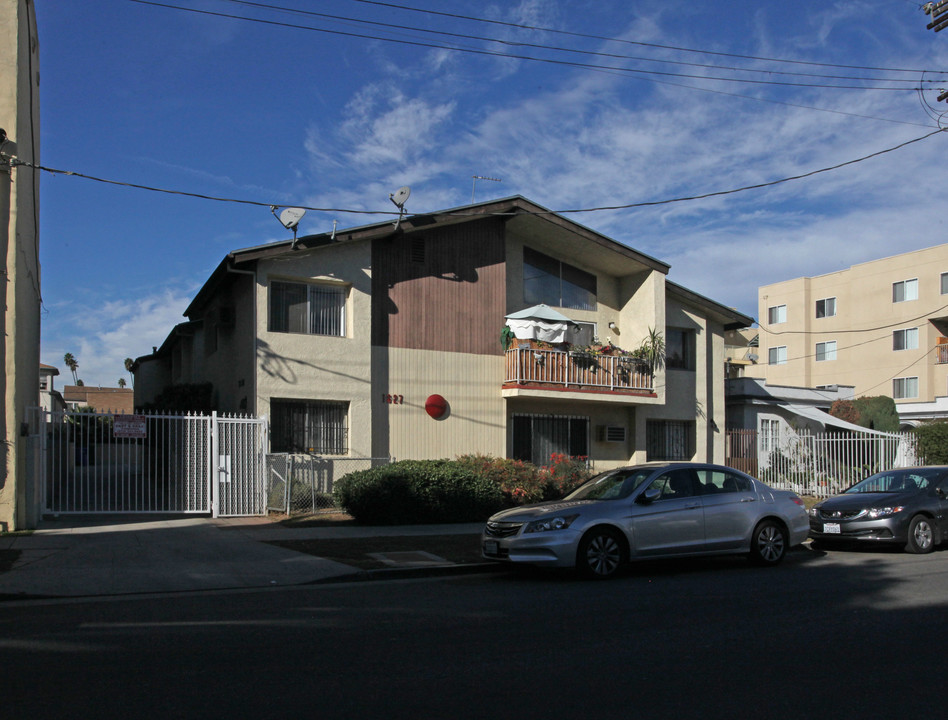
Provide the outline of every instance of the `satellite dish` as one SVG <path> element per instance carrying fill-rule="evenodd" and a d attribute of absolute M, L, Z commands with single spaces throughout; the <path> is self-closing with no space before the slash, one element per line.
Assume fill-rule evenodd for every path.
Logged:
<path fill-rule="evenodd" d="M 402 209 L 409 198 L 411 193 L 410 187 L 407 186 L 403 186 L 394 193 L 390 194 L 390 198 L 395 205 L 400 209 Z"/>
<path fill-rule="evenodd" d="M 291 207 L 283 210 L 280 214 L 278 218 L 285 228 L 290 229 L 295 229 L 306 212 L 305 210 L 300 208 Z"/>

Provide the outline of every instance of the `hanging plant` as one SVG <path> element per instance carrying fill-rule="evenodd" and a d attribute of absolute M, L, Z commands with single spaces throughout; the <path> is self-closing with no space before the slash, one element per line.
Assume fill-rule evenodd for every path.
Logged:
<path fill-rule="evenodd" d="M 501 334 L 500 340 L 504 351 L 508 350 L 515 336 L 513 332 L 509 326 L 504 325 Z"/>

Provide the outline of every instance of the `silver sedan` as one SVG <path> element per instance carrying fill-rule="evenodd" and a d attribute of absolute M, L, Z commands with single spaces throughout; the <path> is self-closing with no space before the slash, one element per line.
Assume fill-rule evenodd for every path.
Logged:
<path fill-rule="evenodd" d="M 561 500 L 508 509 L 491 516 L 482 534 L 482 555 L 490 560 L 550 567 L 574 567 L 587 577 L 602 579 L 614 576 L 628 560 L 652 558 L 723 554 L 745 554 L 761 565 L 774 565 L 782 561 L 788 549 L 805 541 L 809 530 L 808 516 L 801 498 L 792 492 L 774 489 L 736 469 L 712 464 L 676 462 L 663 462 L 620 468 L 599 474 Z"/>

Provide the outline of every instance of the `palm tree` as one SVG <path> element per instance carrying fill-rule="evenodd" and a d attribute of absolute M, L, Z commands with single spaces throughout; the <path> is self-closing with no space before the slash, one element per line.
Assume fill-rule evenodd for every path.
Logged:
<path fill-rule="evenodd" d="M 120 377 L 118 380 L 118 385 L 119 387 L 124 389 L 126 385 L 126 382 L 124 378 Z"/>
<path fill-rule="evenodd" d="M 129 374 L 134 387 L 134 374 L 132 371 L 134 364 L 134 360 L 129 357 L 124 360 L 124 365 L 126 370 Z M 124 387 L 124 385 L 121 386 Z"/>
<path fill-rule="evenodd" d="M 64 362 L 72 373 L 75 385 L 79 384 L 77 372 L 79 364 L 75 357 L 72 353 L 67 352 L 64 356 Z"/>

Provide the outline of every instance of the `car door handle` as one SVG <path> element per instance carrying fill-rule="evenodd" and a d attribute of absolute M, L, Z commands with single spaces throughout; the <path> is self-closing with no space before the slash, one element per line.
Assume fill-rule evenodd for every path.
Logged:
<path fill-rule="evenodd" d="M 742 504 L 743 503 L 756 501 L 756 498 L 746 497 L 741 499 Z"/>

